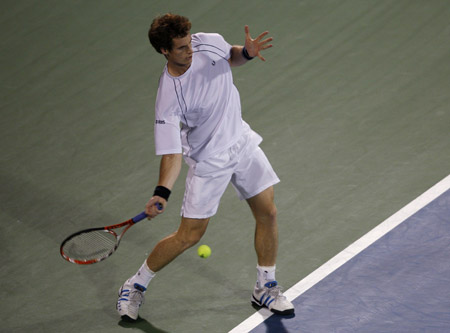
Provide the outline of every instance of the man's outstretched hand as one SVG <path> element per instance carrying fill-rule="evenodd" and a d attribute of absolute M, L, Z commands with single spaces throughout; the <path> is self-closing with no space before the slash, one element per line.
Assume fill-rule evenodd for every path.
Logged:
<path fill-rule="evenodd" d="M 269 43 L 274 39 L 271 37 L 263 40 L 263 38 L 270 32 L 266 31 L 264 32 L 259 35 L 256 39 L 252 39 L 249 32 L 249 28 L 246 24 L 245 29 L 245 47 L 250 57 L 256 57 L 256 56 L 262 60 L 263 61 L 265 61 L 265 58 L 261 55 L 261 51 L 272 47 L 273 45 L 267 43 Z"/>

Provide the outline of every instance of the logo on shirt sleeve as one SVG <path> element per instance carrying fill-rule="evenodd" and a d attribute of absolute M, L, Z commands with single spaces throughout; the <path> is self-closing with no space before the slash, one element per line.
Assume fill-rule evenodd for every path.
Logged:
<path fill-rule="evenodd" d="M 165 124 L 165 120 L 156 120 L 155 123 L 158 124 Z"/>

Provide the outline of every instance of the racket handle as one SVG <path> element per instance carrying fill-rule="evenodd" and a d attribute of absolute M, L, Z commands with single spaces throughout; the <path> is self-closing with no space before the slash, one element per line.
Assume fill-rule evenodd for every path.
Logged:
<path fill-rule="evenodd" d="M 143 212 L 142 212 L 136 216 L 132 218 L 132 220 L 135 224 L 136 223 L 146 218 L 147 216 L 147 215 L 144 210 Z M 162 204 L 158 202 L 157 204 L 156 202 L 157 209 L 161 211 L 163 208 Z"/>
<path fill-rule="evenodd" d="M 142 212 L 134 217 L 132 219 L 133 222 L 136 223 L 146 218 L 147 216 L 147 215 L 144 210 L 143 212 Z"/>

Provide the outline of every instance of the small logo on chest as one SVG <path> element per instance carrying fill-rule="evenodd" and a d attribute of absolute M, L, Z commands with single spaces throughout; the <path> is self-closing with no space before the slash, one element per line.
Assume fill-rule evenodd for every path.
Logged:
<path fill-rule="evenodd" d="M 211 66 L 215 66 L 216 62 L 213 60 L 211 64 L 213 65 Z"/>

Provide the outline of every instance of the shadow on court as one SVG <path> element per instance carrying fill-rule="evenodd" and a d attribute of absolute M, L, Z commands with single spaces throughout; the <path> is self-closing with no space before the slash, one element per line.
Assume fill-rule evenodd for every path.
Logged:
<path fill-rule="evenodd" d="M 285 316 L 276 315 L 276 314 L 273 315 L 268 319 L 263 322 L 266 327 L 267 332 L 287 333 L 290 331 L 284 326 L 283 321 L 288 320 L 295 318 L 295 312 L 294 314 Z M 256 310 L 254 311 L 258 311 L 262 308 L 252 303 L 252 307 Z M 276 328 L 275 332 L 274 328 Z"/>
<path fill-rule="evenodd" d="M 167 331 L 165 331 L 154 326 L 149 322 L 143 318 L 142 317 L 138 317 L 138 318 L 135 322 L 124 320 L 120 320 L 118 324 L 120 326 L 124 328 L 130 328 L 134 330 L 137 329 L 141 330 L 142 332 L 151 333 L 170 333 Z"/>
<path fill-rule="evenodd" d="M 284 320 L 292 319 L 295 318 L 295 314 L 293 314 L 289 316 L 282 316 L 274 315 L 270 317 L 270 319 L 265 321 L 264 323 L 266 327 L 266 331 L 269 332 L 285 333 L 292 332 L 287 329 L 283 323 Z M 276 327 L 276 330 L 274 330 L 274 327 Z"/>

